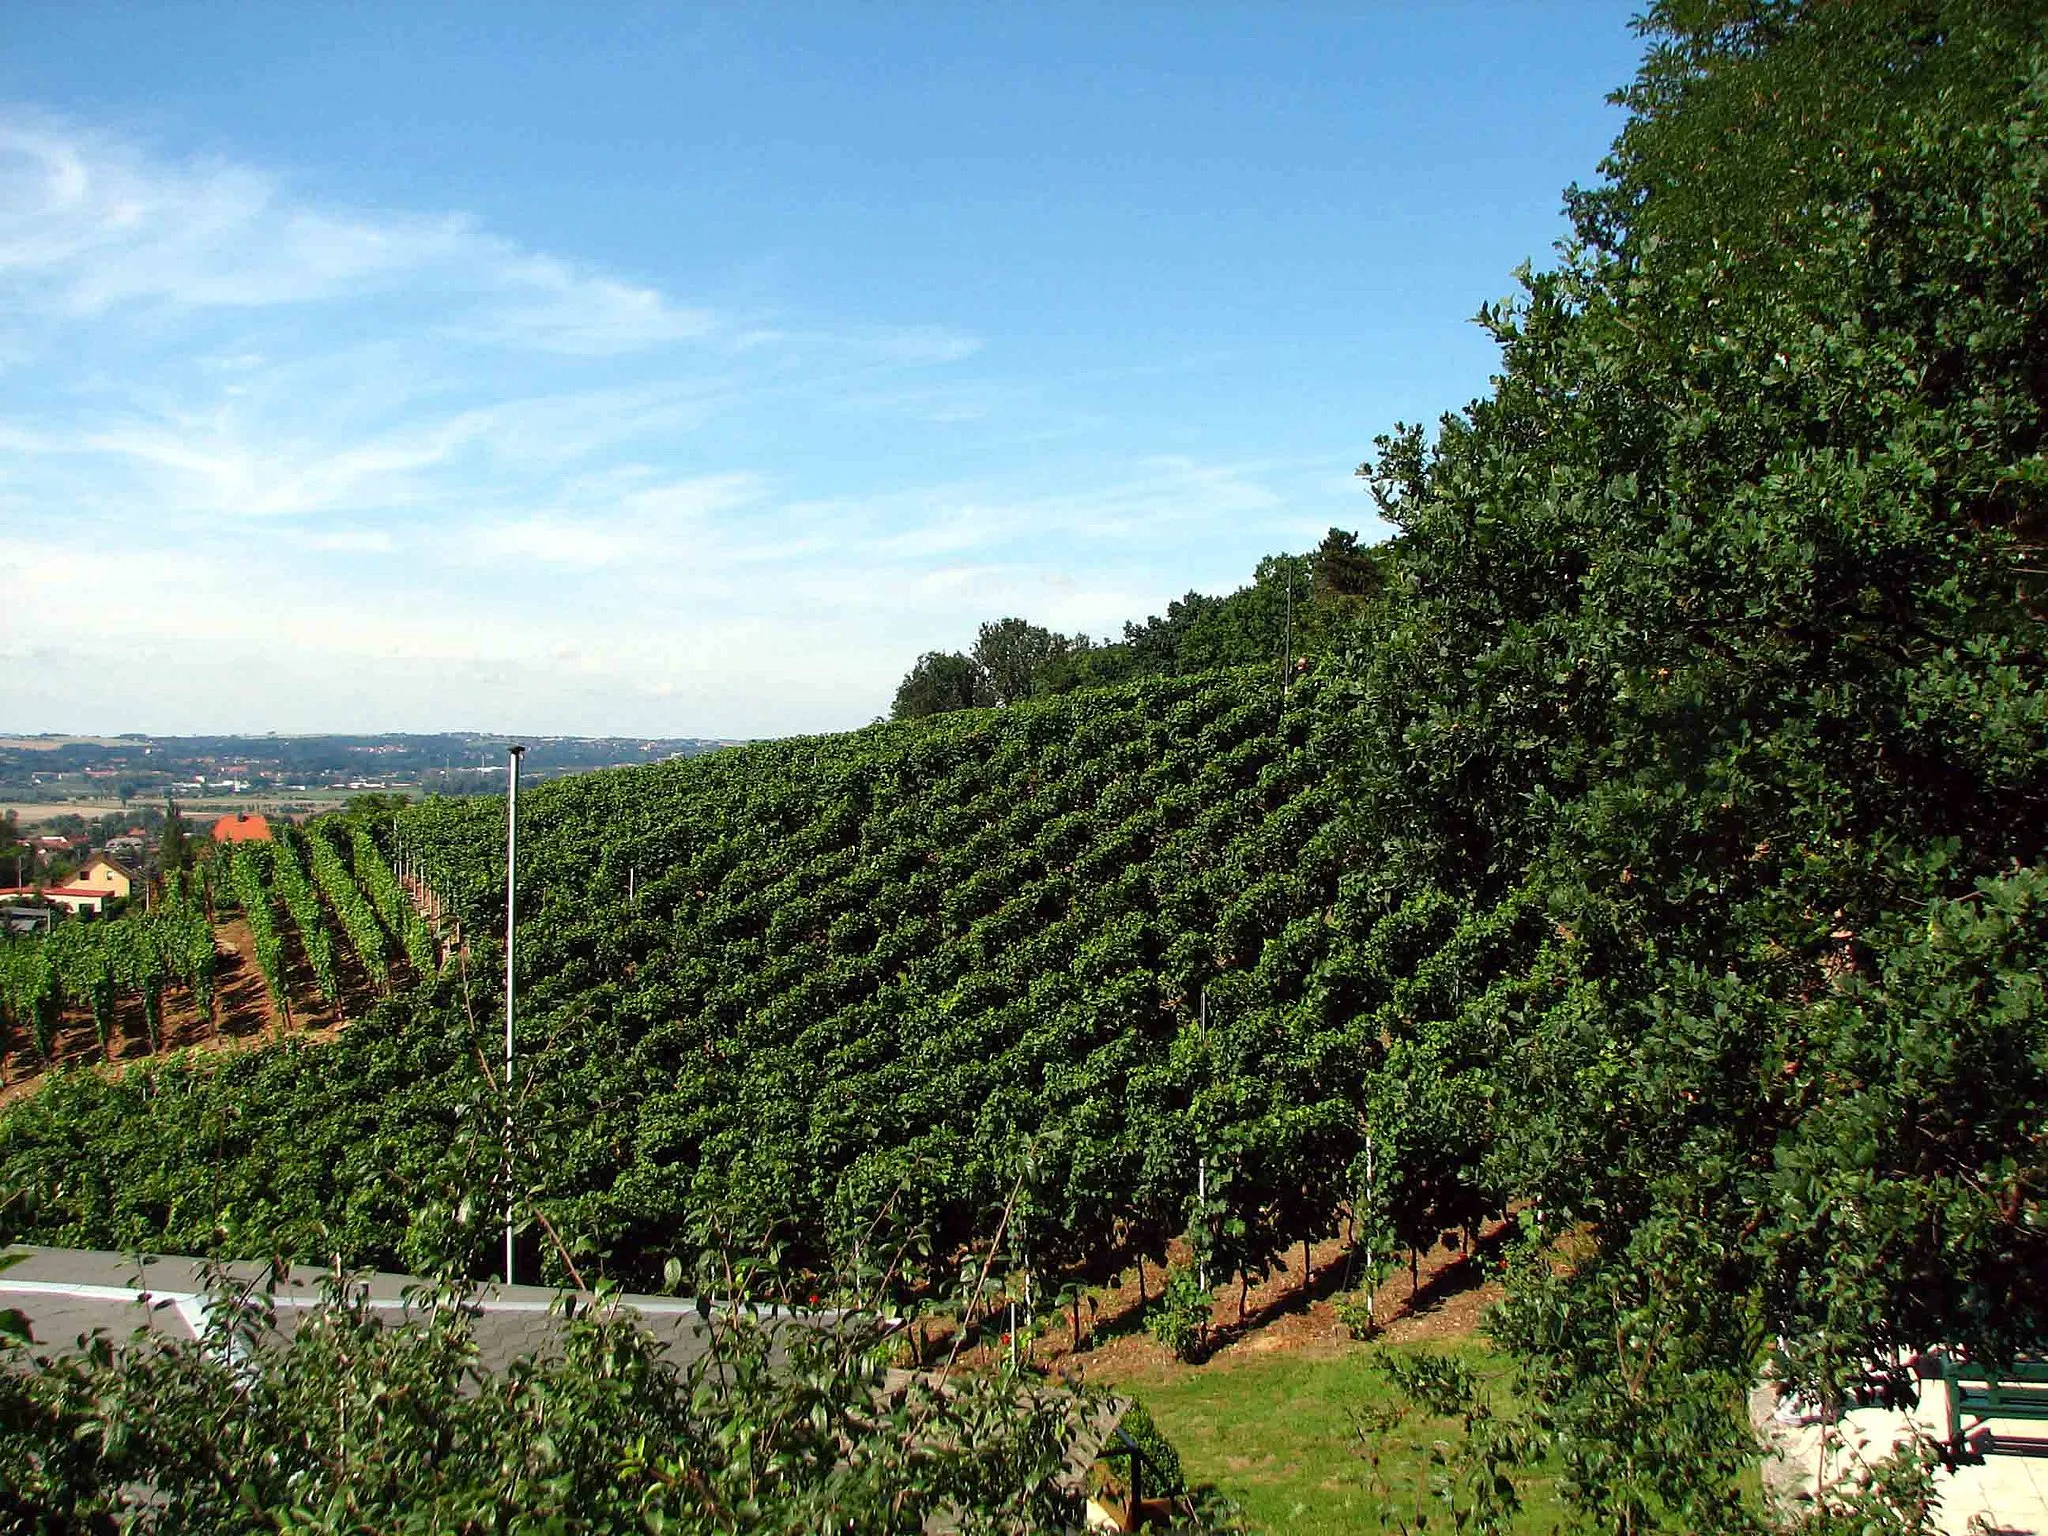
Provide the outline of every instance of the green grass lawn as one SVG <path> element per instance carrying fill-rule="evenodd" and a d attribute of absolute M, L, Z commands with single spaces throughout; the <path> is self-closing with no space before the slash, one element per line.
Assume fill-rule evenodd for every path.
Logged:
<path fill-rule="evenodd" d="M 1411 1346 L 1361 1346 L 1337 1355 L 1275 1352 L 1226 1356 L 1201 1367 L 1147 1366 L 1100 1382 L 1141 1399 L 1179 1451 L 1190 1483 L 1211 1483 L 1231 1498 L 1259 1530 L 1288 1536 L 1319 1536 L 1403 1529 L 1401 1523 L 1380 1524 L 1381 1499 L 1370 1488 L 1354 1414 L 1391 1405 L 1397 1398 L 1385 1377 L 1365 1364 L 1374 1347 L 1410 1350 Z M 1419 1410 L 1381 1438 L 1381 1473 L 1409 1524 L 1426 1487 L 1430 1442 L 1461 1434 L 1458 1421 L 1424 1417 Z M 1537 1473 L 1521 1484 L 1524 1512 L 1519 1529 L 1533 1534 L 1559 1530 L 1562 1519 L 1549 1478 Z M 1495 1408 L 1508 1408 L 1500 1359 L 1481 1341 L 1461 1340 L 1427 1347 L 1458 1357 L 1490 1380 Z M 1429 1528 L 1445 1526 L 1439 1515 Z"/>

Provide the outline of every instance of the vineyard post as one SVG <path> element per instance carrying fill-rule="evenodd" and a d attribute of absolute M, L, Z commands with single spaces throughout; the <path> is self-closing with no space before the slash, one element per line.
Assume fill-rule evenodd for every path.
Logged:
<path fill-rule="evenodd" d="M 1365 1168 L 1365 1198 L 1367 1229 L 1367 1239 L 1365 1272 L 1367 1287 L 1366 1301 L 1368 1333 L 1377 1326 L 1374 1314 L 1376 1286 L 1374 1264 L 1374 1241 L 1373 1214 L 1376 1209 L 1374 1179 L 1374 1139 L 1369 1131 L 1364 1138 Z"/>
<path fill-rule="evenodd" d="M 514 971 L 517 804 L 520 762 L 526 747 L 508 744 L 507 870 L 506 889 L 505 1024 L 504 1075 L 505 1111 L 504 1137 L 506 1181 L 505 1280 L 508 1287 L 514 1283 L 514 1244 L 515 1204 L 513 1180 L 513 1129 L 514 1005 Z"/>

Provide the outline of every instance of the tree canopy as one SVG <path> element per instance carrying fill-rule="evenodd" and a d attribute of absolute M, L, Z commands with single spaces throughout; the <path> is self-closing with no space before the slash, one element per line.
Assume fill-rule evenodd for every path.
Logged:
<path fill-rule="evenodd" d="M 921 656 L 897 689 L 892 709 L 892 719 L 912 719 L 956 710 L 992 706 L 997 701 L 985 672 L 973 658 L 956 652 L 928 652 Z"/>
<path fill-rule="evenodd" d="M 1383 592 L 1392 547 L 1362 547 L 1355 533 L 1332 528 L 1317 549 L 1305 556 L 1273 555 L 1260 561 L 1251 583 L 1221 598 L 1192 590 L 1143 622 L 1125 622 L 1121 641 L 1098 643 L 1085 634 L 1064 635 L 1013 616 L 981 625 L 972 653 L 926 653 L 898 688 L 892 718 L 900 719 L 1112 686 L 1141 678 L 1184 676 L 1230 667 L 1267 666 L 1284 672 L 1292 661 L 1329 652 L 1355 631 Z"/>

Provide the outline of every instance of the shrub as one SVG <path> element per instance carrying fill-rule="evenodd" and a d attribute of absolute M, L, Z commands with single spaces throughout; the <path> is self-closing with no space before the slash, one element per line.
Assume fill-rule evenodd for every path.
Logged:
<path fill-rule="evenodd" d="M 1206 1356 L 1212 1303 L 1209 1292 L 1202 1287 L 1193 1270 L 1183 1270 L 1172 1276 L 1148 1312 L 1147 1325 L 1152 1335 L 1183 1362 L 1198 1363 Z"/>

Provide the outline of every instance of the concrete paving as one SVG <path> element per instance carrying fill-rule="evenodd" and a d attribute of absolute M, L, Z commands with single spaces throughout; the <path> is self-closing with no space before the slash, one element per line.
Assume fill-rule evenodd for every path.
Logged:
<path fill-rule="evenodd" d="M 38 1349 L 63 1353 L 97 1331 L 118 1342 L 139 1330 L 196 1338 L 205 1328 L 209 1289 L 204 1261 L 183 1257 L 138 1257 L 109 1252 L 18 1247 L 22 1261 L 0 1272 L 0 1305 L 24 1313 Z M 553 1350 L 560 1325 L 559 1305 L 567 1293 L 550 1287 L 490 1285 L 473 1297 L 482 1314 L 472 1320 L 481 1365 L 500 1372 L 522 1355 L 545 1355 Z M 693 1300 L 626 1294 L 618 1299 L 662 1342 L 670 1358 L 680 1364 L 704 1353 L 706 1329 Z M 329 1272 L 312 1266 L 293 1266 L 271 1292 L 278 1334 L 289 1338 L 299 1317 L 320 1302 Z M 408 1275 L 374 1272 L 352 1276 L 374 1313 L 397 1321 L 422 1305 L 419 1278 Z M 234 1280 L 261 1284 L 268 1266 L 244 1263 L 223 1266 Z"/>
<path fill-rule="evenodd" d="M 1789 1426 L 1775 1420 L 1776 1390 L 1766 1385 L 1751 1399 L 1752 1418 L 1773 1452 L 1765 1470 L 1767 1487 L 1790 1504 L 1809 1503 L 1820 1491 L 1857 1480 L 1862 1469 L 1909 1445 L 1917 1434 L 1939 1443 L 1947 1434 L 1947 1386 L 1937 1375 L 1920 1381 L 1920 1404 L 1910 1412 L 1877 1408 L 1850 1409 L 1837 1423 Z M 2048 1425 L 2036 1422 L 1978 1419 L 1967 1415 L 1962 1423 L 1974 1460 L 1936 1472 L 1940 1529 L 1951 1536 L 2048 1536 Z"/>

